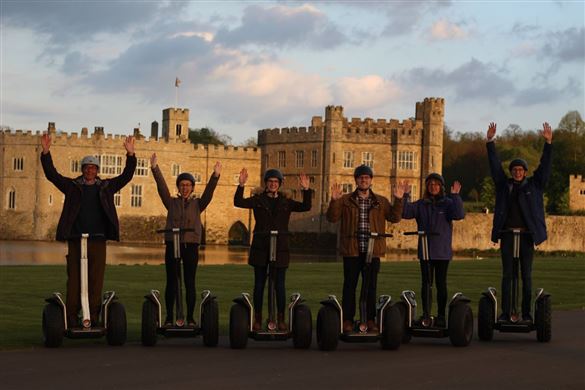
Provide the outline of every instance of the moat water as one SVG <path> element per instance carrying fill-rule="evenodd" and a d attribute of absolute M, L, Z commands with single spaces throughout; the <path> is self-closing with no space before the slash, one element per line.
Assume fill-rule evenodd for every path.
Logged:
<path fill-rule="evenodd" d="M 0 240 L 0 266 L 9 265 L 64 265 L 67 251 L 67 244 L 59 242 L 31 241 L 12 241 Z M 109 243 L 107 249 L 107 264 L 123 264 L 128 265 L 147 264 L 156 265 L 164 263 L 164 245 L 150 245 Z M 221 245 L 205 245 L 199 249 L 199 264 L 246 264 L 248 256 L 248 247 L 236 247 Z M 316 263 L 341 261 L 341 258 L 328 254 L 301 254 L 292 252 L 291 257 L 292 262 Z M 381 261 L 402 261 L 415 260 L 416 252 L 408 254 L 392 254 Z"/>

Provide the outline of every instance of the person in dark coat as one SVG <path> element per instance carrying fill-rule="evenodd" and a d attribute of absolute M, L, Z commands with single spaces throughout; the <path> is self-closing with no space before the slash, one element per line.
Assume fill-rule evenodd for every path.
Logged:
<path fill-rule="evenodd" d="M 114 194 L 121 190 L 133 177 L 137 162 L 134 152 L 134 136 L 125 137 L 124 146 L 127 153 L 126 164 L 121 175 L 108 179 L 102 179 L 98 176 L 100 161 L 96 156 L 85 156 L 81 162 L 82 175 L 76 178 L 70 178 L 60 175 L 54 167 L 50 151 L 52 140 L 50 134 L 44 134 L 41 138 L 42 153 L 40 159 L 46 178 L 56 186 L 65 196 L 62 212 L 57 227 L 56 240 L 68 242 L 67 267 L 67 281 L 66 304 L 68 326 L 75 327 L 78 321 L 77 315 L 81 307 L 80 286 L 81 233 L 90 234 L 87 244 L 88 268 L 88 295 L 92 325 L 96 325 L 101 307 L 101 297 L 106 261 L 106 240 L 119 241 L 119 223 L 114 200 Z"/>
<path fill-rule="evenodd" d="M 544 190 L 551 173 L 552 157 L 552 130 L 549 124 L 544 122 L 542 134 L 545 140 L 544 146 L 539 165 L 532 176 L 528 177 L 528 165 L 526 161 L 518 158 L 511 161 L 508 168 L 512 178 L 507 178 L 495 148 L 496 123 L 490 122 L 487 132 L 487 152 L 491 175 L 495 185 L 496 201 L 491 236 L 491 240 L 496 244 L 499 239 L 502 261 L 502 313 L 500 320 L 506 321 L 510 319 L 511 301 L 511 284 L 513 273 L 513 236 L 510 229 L 521 229 L 526 234 L 521 234 L 520 243 L 520 263 L 522 282 L 522 321 L 532 323 L 531 308 L 531 276 L 534 245 L 539 245 L 547 239 L 547 234 L 544 210 Z"/>
<path fill-rule="evenodd" d="M 311 191 L 309 187 L 309 179 L 303 172 L 299 176 L 299 183 L 302 190 L 302 202 L 295 201 L 280 191 L 284 178 L 281 172 L 275 169 L 268 169 L 264 175 L 264 187 L 249 198 L 244 198 L 244 190 L 248 175 L 247 168 L 243 168 L 240 173 L 238 186 L 234 196 L 234 207 L 253 209 L 255 221 L 254 234 L 250 250 L 248 263 L 254 267 L 255 280 L 253 297 L 254 311 L 255 309 L 253 328 L 256 332 L 261 329 L 262 315 L 263 295 L 266 279 L 269 255 L 270 239 L 269 232 L 274 230 L 278 231 L 276 255 L 276 292 L 278 329 L 282 331 L 289 329 L 284 319 L 284 314 L 286 301 L 285 286 L 285 274 L 290 261 L 288 228 L 291 212 L 305 212 L 311 210 Z"/>
<path fill-rule="evenodd" d="M 427 235 L 429 264 L 423 260 L 422 249 L 422 242 L 419 236 L 418 247 L 418 257 L 420 262 L 422 281 L 421 293 L 424 313 L 430 315 L 430 305 L 427 298 L 432 294 L 426 290 L 432 282 L 431 278 L 433 273 L 437 290 L 437 317 L 434 324 L 439 327 L 446 327 L 445 312 L 447 300 L 447 273 L 449 264 L 452 257 L 452 233 L 454 220 L 462 220 L 465 215 L 460 194 L 461 184 L 457 181 L 453 182 L 449 196 L 446 194 L 444 178 L 440 174 L 432 173 L 425 178 L 425 191 L 422 199 L 410 203 L 410 187 L 404 197 L 402 219 L 416 219 L 418 231 L 424 231 L 433 235 Z"/>

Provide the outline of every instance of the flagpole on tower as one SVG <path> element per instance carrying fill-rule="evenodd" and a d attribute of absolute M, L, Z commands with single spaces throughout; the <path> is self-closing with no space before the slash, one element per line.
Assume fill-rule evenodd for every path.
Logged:
<path fill-rule="evenodd" d="M 177 77 L 176 76 L 175 85 L 176 91 L 175 108 L 178 108 L 178 93 L 179 87 L 181 83 L 181 80 Z"/>

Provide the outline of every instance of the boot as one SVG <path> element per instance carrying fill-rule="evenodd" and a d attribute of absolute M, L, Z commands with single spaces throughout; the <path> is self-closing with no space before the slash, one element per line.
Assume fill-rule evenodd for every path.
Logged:
<path fill-rule="evenodd" d="M 260 312 L 255 312 L 254 315 L 255 317 L 253 325 L 253 331 L 260 331 L 262 327 L 262 313 Z"/>
<path fill-rule="evenodd" d="M 286 331 L 288 330 L 288 326 L 285 321 L 284 317 L 284 313 L 278 313 L 277 318 L 278 326 L 278 330 L 281 331 Z"/>

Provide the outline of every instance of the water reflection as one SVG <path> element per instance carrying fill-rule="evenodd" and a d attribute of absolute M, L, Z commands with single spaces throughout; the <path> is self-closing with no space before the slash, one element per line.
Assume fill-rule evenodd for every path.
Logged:
<path fill-rule="evenodd" d="M 65 256 L 67 252 L 67 244 L 58 242 L 30 241 L 0 241 L 0 265 L 52 265 L 65 264 Z M 164 245 L 118 244 L 109 243 L 107 249 L 107 263 L 131 265 L 142 264 L 164 264 Z M 248 256 L 248 247 L 230 247 L 222 245 L 207 245 L 199 250 L 200 264 L 246 264 Z M 322 254 L 299 254 L 291 253 L 291 262 L 331 262 L 342 261 L 334 255 Z M 415 252 L 410 254 L 390 255 L 382 261 L 414 260 Z"/>

